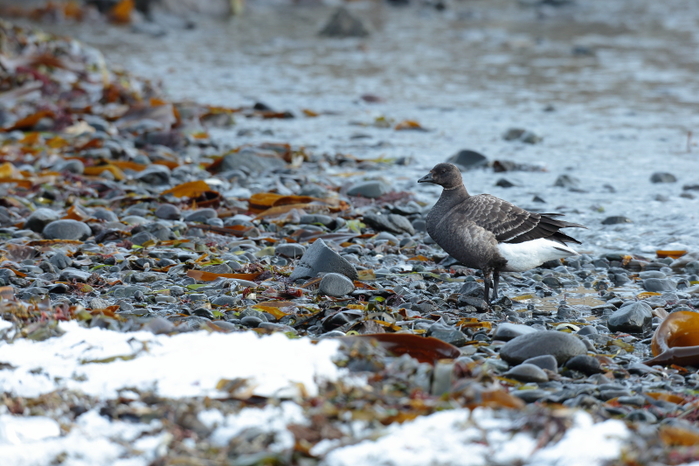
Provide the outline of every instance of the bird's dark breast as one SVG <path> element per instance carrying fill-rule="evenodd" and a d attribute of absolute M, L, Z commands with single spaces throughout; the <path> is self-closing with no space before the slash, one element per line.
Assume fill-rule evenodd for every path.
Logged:
<path fill-rule="evenodd" d="M 493 233 L 482 228 L 460 215 L 453 215 L 432 220 L 428 214 L 427 223 L 427 229 L 429 234 L 442 249 L 467 267 L 482 269 L 499 269 L 505 266 L 506 260 L 500 256 L 497 246 L 497 241 Z"/>

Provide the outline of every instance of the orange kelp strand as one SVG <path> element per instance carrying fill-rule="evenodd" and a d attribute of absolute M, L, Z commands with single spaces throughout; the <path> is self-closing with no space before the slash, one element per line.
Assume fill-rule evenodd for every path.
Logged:
<path fill-rule="evenodd" d="M 654 358 L 644 363 L 649 365 L 656 364 L 699 365 L 699 313 L 687 311 L 678 311 L 669 315 L 656 330 L 652 339 L 651 348 Z"/>

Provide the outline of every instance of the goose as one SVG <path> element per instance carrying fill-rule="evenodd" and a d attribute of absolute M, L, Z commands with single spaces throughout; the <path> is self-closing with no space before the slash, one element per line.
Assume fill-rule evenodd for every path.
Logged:
<path fill-rule="evenodd" d="M 464 185 L 459 169 L 452 163 L 440 163 L 433 167 L 428 174 L 419 179 L 417 183 L 430 183 L 442 186 L 443 190 L 438 200 L 426 217 L 427 233 L 443 250 L 467 267 L 481 270 L 484 277 L 484 299 L 489 304 L 498 298 L 498 285 L 501 272 L 523 272 L 547 262 L 579 254 L 566 243 L 582 243 L 558 230 L 565 228 L 587 228 L 582 225 L 556 219 L 563 214 L 530 212 L 490 194 L 470 195 Z M 492 288 L 492 301 L 489 295 Z"/>

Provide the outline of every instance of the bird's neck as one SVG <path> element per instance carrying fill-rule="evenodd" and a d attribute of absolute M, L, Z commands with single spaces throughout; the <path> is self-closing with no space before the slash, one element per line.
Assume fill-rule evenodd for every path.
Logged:
<path fill-rule="evenodd" d="M 449 210 L 453 206 L 464 201 L 466 199 L 471 197 L 462 183 L 461 185 L 450 188 L 444 188 L 436 205 L 440 210 Z"/>

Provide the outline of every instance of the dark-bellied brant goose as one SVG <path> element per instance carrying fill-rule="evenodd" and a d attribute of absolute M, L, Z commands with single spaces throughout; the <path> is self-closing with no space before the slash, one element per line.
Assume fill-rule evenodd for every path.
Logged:
<path fill-rule="evenodd" d="M 485 300 L 490 303 L 490 289 L 494 290 L 492 300 L 497 300 L 499 272 L 520 272 L 539 266 L 545 262 L 579 254 L 565 244 L 571 242 L 581 244 L 577 240 L 559 231 L 561 228 L 585 226 L 556 219 L 563 214 L 549 213 L 540 214 L 527 211 L 489 194 L 470 195 L 463 183 L 461 173 L 455 165 L 448 163 L 439 163 L 426 175 L 418 180 L 419 183 L 433 183 L 444 187 L 440 197 L 426 218 L 427 231 L 434 241 L 453 257 L 467 267 L 480 269 L 484 274 Z"/>

